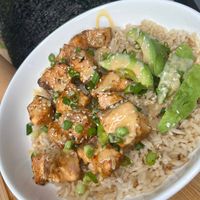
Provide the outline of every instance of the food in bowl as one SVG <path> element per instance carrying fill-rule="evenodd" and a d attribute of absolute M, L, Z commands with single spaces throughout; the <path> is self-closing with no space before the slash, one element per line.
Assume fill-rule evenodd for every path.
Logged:
<path fill-rule="evenodd" d="M 148 20 L 144 20 L 140 25 L 136 26 L 129 25 L 124 29 L 116 27 L 101 28 L 86 30 L 76 35 L 60 49 L 60 53 L 56 57 L 53 53 L 49 55 L 50 67 L 45 70 L 38 81 L 40 88 L 36 93 L 32 101 L 28 106 L 30 121 L 27 125 L 27 135 L 31 135 L 32 141 L 31 157 L 33 177 L 36 184 L 54 183 L 60 187 L 59 196 L 71 199 L 81 198 L 96 199 L 121 199 L 128 195 L 138 195 L 153 191 L 161 185 L 179 167 L 185 164 L 189 159 L 189 154 L 199 145 L 200 130 L 198 125 L 200 121 L 200 108 L 198 101 L 200 94 L 200 64 L 200 57 L 199 40 L 196 35 L 177 30 L 168 30 Z"/>

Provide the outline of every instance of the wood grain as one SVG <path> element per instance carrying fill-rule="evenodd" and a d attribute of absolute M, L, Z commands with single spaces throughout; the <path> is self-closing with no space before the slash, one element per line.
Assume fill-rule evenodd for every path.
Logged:
<path fill-rule="evenodd" d="M 200 174 L 197 175 L 189 184 L 174 196 L 169 200 L 200 200 Z M 8 62 L 0 56 L 0 80 L 3 80 L 3 85 L 0 84 L 0 102 L 6 87 L 9 82 L 15 71 L 15 70 L 9 62 Z M 10 191 L 4 182 L 1 176 L 0 177 L 0 200 L 16 200 L 16 199 Z"/>

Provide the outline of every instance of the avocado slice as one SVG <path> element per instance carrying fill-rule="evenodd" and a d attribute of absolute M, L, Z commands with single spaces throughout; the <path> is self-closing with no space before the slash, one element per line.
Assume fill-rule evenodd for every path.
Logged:
<path fill-rule="evenodd" d="M 156 76 L 159 76 L 160 74 L 163 70 L 165 64 L 168 58 L 168 54 L 169 54 L 170 50 L 169 48 L 162 44 L 157 40 L 152 38 L 146 33 L 142 31 L 138 28 L 132 28 L 127 34 L 128 39 L 132 41 L 136 42 L 140 45 L 143 55 L 143 61 L 148 64 L 150 68 L 152 73 Z"/>
<path fill-rule="evenodd" d="M 163 103 L 166 98 L 172 96 L 178 89 L 181 83 L 181 79 L 183 78 L 184 80 L 184 75 L 187 70 L 192 66 L 194 60 L 194 56 L 192 52 L 192 48 L 188 46 L 189 45 L 182 43 L 176 50 L 170 54 L 169 58 L 165 65 L 163 72 L 160 75 L 160 81 L 157 90 L 158 97 L 158 101 L 159 103 Z"/>
<path fill-rule="evenodd" d="M 200 96 L 200 86 L 199 88 L 200 82 L 200 75 L 199 77 L 200 71 L 200 65 L 196 64 L 191 67 L 191 69 L 185 74 L 185 78 L 182 83 L 180 87 L 176 93 L 173 99 L 171 104 L 162 117 L 158 125 L 158 129 L 161 133 L 165 133 L 166 132 L 177 125 L 180 121 L 188 117 L 195 108 L 197 104 L 197 102 Z"/>
<path fill-rule="evenodd" d="M 118 53 L 116 54 L 110 55 L 104 60 L 99 62 L 99 65 L 108 70 L 111 70 L 116 72 L 120 74 L 122 77 L 131 79 L 132 80 L 135 82 L 140 83 L 144 86 L 148 88 L 154 87 L 153 86 L 153 77 L 150 70 L 148 66 L 142 62 L 136 59 L 135 55 L 123 53 Z"/>

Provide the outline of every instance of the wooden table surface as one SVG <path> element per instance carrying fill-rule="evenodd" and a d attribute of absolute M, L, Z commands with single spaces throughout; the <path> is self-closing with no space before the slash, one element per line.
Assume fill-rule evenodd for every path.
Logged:
<path fill-rule="evenodd" d="M 173 200 L 200 200 L 200 174 L 197 175 L 189 184 L 174 196 L 170 199 Z M 15 71 L 10 63 L 6 62 L 7 61 L 0 56 L 0 101 L 6 86 L 14 73 L 14 71 Z M 1 176 L 0 177 L 0 200 L 16 200 L 16 199 L 7 187 L 3 180 Z M 1 50 L 0 53 L 1 55 Z M 3 88 L 2 86 L 3 83 Z"/>

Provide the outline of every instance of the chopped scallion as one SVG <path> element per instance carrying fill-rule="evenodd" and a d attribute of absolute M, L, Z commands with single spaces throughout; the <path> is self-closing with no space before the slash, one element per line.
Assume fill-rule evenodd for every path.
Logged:
<path fill-rule="evenodd" d="M 81 48 L 79 47 L 77 47 L 75 51 L 76 53 L 80 53 L 81 52 Z"/>
<path fill-rule="evenodd" d="M 97 133 L 97 129 L 94 127 L 90 127 L 88 130 L 88 136 L 91 137 L 95 136 Z"/>
<path fill-rule="evenodd" d="M 59 93 L 58 92 L 54 92 L 52 96 L 53 96 L 53 98 L 54 104 L 56 102 L 59 96 Z"/>
<path fill-rule="evenodd" d="M 57 112 L 56 112 L 54 116 L 56 118 L 54 119 L 59 119 L 62 114 Z"/>
<path fill-rule="evenodd" d="M 127 167 L 128 166 L 132 164 L 132 163 L 131 159 L 127 156 L 124 156 L 121 162 L 121 166 Z"/>
<path fill-rule="evenodd" d="M 98 183 L 98 178 L 97 180 L 96 174 L 95 176 L 92 172 L 88 171 L 90 172 L 86 172 L 83 178 L 83 182 L 86 184 L 92 181 L 92 182 L 97 183 Z"/>
<path fill-rule="evenodd" d="M 33 124 L 30 123 L 26 124 L 26 135 L 27 135 L 31 134 L 33 130 L 32 125 Z"/>
<path fill-rule="evenodd" d="M 100 123 L 97 128 L 97 130 L 98 140 L 101 145 L 104 146 L 108 143 L 109 140 L 108 135 L 105 131 L 102 125 Z"/>
<path fill-rule="evenodd" d="M 80 73 L 71 68 L 69 68 L 68 73 L 71 78 L 76 78 L 74 77 L 79 78 L 80 77 Z"/>
<path fill-rule="evenodd" d="M 66 105 L 70 105 L 71 101 L 70 99 L 65 96 L 64 98 L 63 96 L 63 103 Z"/>
<path fill-rule="evenodd" d="M 94 56 L 95 55 L 94 50 L 95 49 L 89 48 L 88 47 L 87 52 L 90 56 Z"/>
<path fill-rule="evenodd" d="M 51 62 L 55 62 L 55 56 L 52 52 L 48 57 L 48 60 Z"/>
<path fill-rule="evenodd" d="M 144 148 L 144 144 L 140 142 L 136 144 L 135 143 L 135 148 L 138 152 L 139 150 Z"/>
<path fill-rule="evenodd" d="M 122 138 L 117 136 L 113 134 L 110 134 L 108 135 L 109 141 L 111 144 L 116 143 L 122 143 L 123 141 L 123 139 Z"/>
<path fill-rule="evenodd" d="M 127 94 L 131 93 L 134 94 L 142 94 L 148 90 L 141 84 L 139 83 L 133 83 L 135 84 L 128 85 L 125 89 L 124 91 L 126 95 Z"/>

